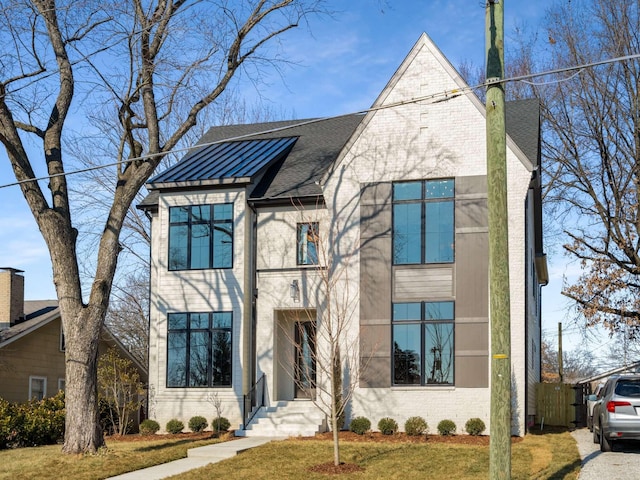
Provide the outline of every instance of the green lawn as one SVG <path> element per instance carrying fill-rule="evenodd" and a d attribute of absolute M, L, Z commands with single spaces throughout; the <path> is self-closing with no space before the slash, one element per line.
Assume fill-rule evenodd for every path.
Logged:
<path fill-rule="evenodd" d="M 459 480 L 488 478 L 489 447 L 435 443 L 399 443 L 341 442 L 342 461 L 359 465 L 364 471 L 336 476 L 331 476 L 310 472 L 309 468 L 332 460 L 332 443 L 324 440 L 291 440 L 272 443 L 247 451 L 231 459 L 174 477 L 181 480 L 209 478 L 242 479 L 305 480 L 341 478 L 366 479 L 455 479 Z M 0 451 L 0 479 L 99 479 L 184 457 L 187 449 L 219 441 L 212 440 L 160 439 L 151 441 L 107 442 L 107 448 L 95 455 L 68 456 L 60 454 L 60 445 Z M 512 446 L 512 479 L 576 479 L 581 463 L 575 442 L 568 432 L 532 433 Z"/>

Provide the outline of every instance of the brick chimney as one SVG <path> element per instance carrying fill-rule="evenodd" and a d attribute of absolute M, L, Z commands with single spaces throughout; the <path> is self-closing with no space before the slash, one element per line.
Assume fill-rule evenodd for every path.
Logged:
<path fill-rule="evenodd" d="M 23 271 L 12 268 L 4 268 L 0 267 L 0 330 L 8 328 L 24 320 L 24 282 Z"/>

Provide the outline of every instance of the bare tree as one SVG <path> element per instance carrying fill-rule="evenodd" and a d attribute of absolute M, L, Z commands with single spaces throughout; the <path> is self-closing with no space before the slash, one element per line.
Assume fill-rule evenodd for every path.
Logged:
<path fill-rule="evenodd" d="M 636 59 L 614 62 L 573 73 L 562 74 L 541 90 L 543 98 L 545 130 L 544 152 L 547 178 L 550 188 L 546 199 L 552 203 L 569 240 L 564 247 L 567 253 L 581 262 L 583 273 L 575 284 L 566 286 L 563 293 L 576 302 L 579 314 L 588 326 L 599 324 L 613 331 L 625 328 L 633 339 L 640 327 L 640 134 L 640 62 Z M 546 20 L 552 68 L 572 67 L 592 62 L 634 54 L 640 51 L 640 3 L 628 1 L 583 0 L 553 7 Z"/>
<path fill-rule="evenodd" d="M 317 266 L 313 271 L 317 283 L 311 289 L 317 292 L 317 309 L 304 309 L 309 322 L 296 322 L 292 335 L 284 332 L 299 358 L 286 359 L 295 367 L 290 371 L 297 388 L 309 391 L 310 398 L 329 420 L 333 436 L 334 465 L 340 465 L 339 432 L 344 423 L 346 410 L 358 384 L 361 371 L 367 367 L 367 359 L 361 359 L 358 346 L 359 336 L 353 335 L 354 324 L 357 320 L 357 296 L 351 291 L 348 270 L 352 255 L 338 254 L 335 249 L 336 239 L 331 237 L 331 232 L 341 231 L 340 226 L 334 224 L 331 229 L 319 229 L 320 220 L 304 212 L 305 222 L 299 225 L 298 235 L 306 238 L 298 240 L 298 262 Z"/>
<path fill-rule="evenodd" d="M 244 71 L 259 81 L 261 69 L 271 64 L 266 46 L 321 8 L 322 0 L 257 0 L 242 2 L 206 1 L 92 1 L 17 0 L 2 5 L 2 60 L 0 64 L 0 136 L 16 178 L 49 249 L 66 339 L 66 429 L 64 453 L 93 452 L 104 443 L 98 420 L 96 371 L 98 341 L 109 303 L 112 284 L 121 249 L 120 234 L 137 193 L 161 161 L 197 123 L 200 113 L 220 97 L 236 75 Z M 66 134 L 73 126 L 80 130 L 101 162 L 113 164 L 109 211 L 103 218 L 91 283 L 83 297 L 77 245 L 78 218 L 69 194 L 73 180 L 68 174 Z M 104 128 L 118 131 L 117 143 L 101 135 Z M 50 176 L 42 185 L 34 179 L 43 174 Z M 82 102 L 82 109 L 72 110 L 72 102 Z M 31 145 L 37 145 L 39 152 L 32 153 Z"/>

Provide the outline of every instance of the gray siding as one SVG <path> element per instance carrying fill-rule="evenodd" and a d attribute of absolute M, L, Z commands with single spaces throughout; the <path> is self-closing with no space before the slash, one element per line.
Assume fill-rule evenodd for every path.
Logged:
<path fill-rule="evenodd" d="M 456 263 L 449 265 L 392 266 L 392 246 L 391 183 L 362 185 L 361 193 L 360 308 L 360 340 L 362 372 L 360 378 L 360 387 L 389 387 L 391 383 L 391 302 L 442 300 L 454 300 L 456 305 L 455 350 L 455 383 L 457 387 L 476 388 L 487 387 L 489 375 L 488 270 L 488 221 L 486 176 L 456 177 L 455 223 Z"/>

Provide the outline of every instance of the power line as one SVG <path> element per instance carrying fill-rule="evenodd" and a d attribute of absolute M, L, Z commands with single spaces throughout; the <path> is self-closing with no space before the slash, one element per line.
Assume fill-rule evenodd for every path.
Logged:
<path fill-rule="evenodd" d="M 134 162 L 148 160 L 158 157 L 186 151 L 196 148 L 200 148 L 226 142 L 236 141 L 251 137 L 279 132 L 322 121 L 360 114 L 364 114 L 416 103 L 429 101 L 433 104 L 448 101 L 481 88 L 485 88 L 497 82 L 489 80 L 476 85 L 462 87 L 399 101 L 388 104 L 376 106 L 355 112 L 300 121 L 290 125 L 251 133 L 243 135 L 171 150 L 151 154 L 147 154 L 115 162 L 77 170 L 27 179 L 6 184 L 0 185 L 0 189 L 20 185 L 24 183 L 35 182 L 63 176 L 73 175 Z M 639 53 L 585 64 L 507 78 L 498 81 L 504 84 L 519 81 L 523 82 L 527 79 L 540 77 L 578 70 L 577 75 L 584 69 L 606 64 L 631 60 L 640 58 Z M 568 81 L 576 75 L 567 78 L 548 83 L 556 83 L 560 81 Z"/>

